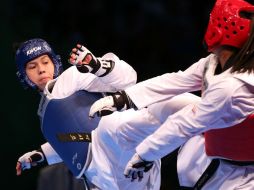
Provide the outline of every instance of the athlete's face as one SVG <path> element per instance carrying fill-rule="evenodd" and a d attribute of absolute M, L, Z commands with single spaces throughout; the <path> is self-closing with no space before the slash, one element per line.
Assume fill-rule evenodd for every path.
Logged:
<path fill-rule="evenodd" d="M 28 77 L 33 83 L 37 85 L 37 87 L 41 90 L 43 90 L 48 81 L 53 79 L 54 73 L 54 65 L 52 61 L 48 55 L 43 55 L 39 57 L 35 59 L 34 59 L 26 64 L 26 73 Z"/>

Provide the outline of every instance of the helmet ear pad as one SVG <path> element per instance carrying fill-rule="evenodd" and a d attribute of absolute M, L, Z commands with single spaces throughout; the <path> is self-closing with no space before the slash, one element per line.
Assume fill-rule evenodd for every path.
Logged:
<path fill-rule="evenodd" d="M 24 89 L 32 88 L 33 89 L 37 89 L 37 87 L 28 77 L 24 72 L 17 71 L 16 74 L 17 77 L 21 84 Z"/>
<path fill-rule="evenodd" d="M 50 59 L 51 58 L 54 65 L 54 78 L 58 77 L 63 71 L 63 68 L 60 55 L 53 55 L 55 56 L 49 55 Z"/>

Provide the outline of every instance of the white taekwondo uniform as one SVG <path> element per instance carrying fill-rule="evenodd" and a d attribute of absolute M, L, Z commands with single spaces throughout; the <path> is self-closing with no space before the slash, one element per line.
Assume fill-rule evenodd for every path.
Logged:
<path fill-rule="evenodd" d="M 141 110 L 136 111 L 132 109 L 124 112 L 115 112 L 110 115 L 102 117 L 97 127 L 92 133 L 92 141 L 86 164 L 85 174 L 89 181 L 94 185 L 90 189 L 99 189 L 103 190 L 107 189 L 116 190 L 160 190 L 160 160 L 155 161 L 153 168 L 148 173 L 141 182 L 130 182 L 123 174 L 124 168 L 128 160 L 132 157 L 135 152 L 135 147 L 146 137 L 155 131 L 165 120 L 168 116 L 189 104 L 197 102 L 200 98 L 192 94 L 183 94 L 181 95 L 155 104 Z M 68 96 L 79 90 L 85 90 L 95 92 L 112 92 L 123 89 L 128 86 L 133 85 L 136 81 L 136 72 L 124 62 L 119 60 L 114 55 L 115 63 L 115 67 L 112 72 L 104 77 L 99 78 L 92 74 L 85 74 L 79 73 L 74 66 L 67 70 L 55 80 L 47 84 L 44 93 L 50 98 L 63 98 Z M 42 148 L 49 164 L 57 163 L 62 161 L 49 143 L 45 143 Z M 48 90 L 50 85 L 55 82 L 52 92 Z"/>
<path fill-rule="evenodd" d="M 228 128 L 240 123 L 253 113 L 254 101 L 254 75 L 246 73 L 237 74 L 235 73 L 230 73 L 230 68 L 218 75 L 215 74 L 215 69 L 218 63 L 217 58 L 213 53 L 195 63 L 183 72 L 170 73 L 159 76 L 137 84 L 126 89 L 127 94 L 139 109 L 149 105 L 175 96 L 176 95 L 186 92 L 202 90 L 202 97 L 200 102 L 196 104 L 191 104 L 172 115 L 165 121 L 157 131 L 148 137 L 140 144 L 136 148 L 136 152 L 145 160 L 150 161 L 159 159 L 171 152 L 181 145 L 183 145 L 178 156 L 178 174 L 180 185 L 191 187 L 193 186 L 210 163 L 211 159 L 221 157 L 216 155 L 208 156 L 205 147 L 205 139 L 202 134 L 212 129 L 217 129 Z M 225 190 L 240 189 L 249 190 L 254 189 L 254 165 L 244 166 L 239 166 L 233 165 L 227 162 L 222 161 L 218 169 L 212 177 L 205 185 L 202 189 L 207 190 L 215 189 L 218 190 Z M 226 156 L 221 158 L 228 159 Z M 253 144 L 251 144 L 252 148 L 253 151 Z"/>

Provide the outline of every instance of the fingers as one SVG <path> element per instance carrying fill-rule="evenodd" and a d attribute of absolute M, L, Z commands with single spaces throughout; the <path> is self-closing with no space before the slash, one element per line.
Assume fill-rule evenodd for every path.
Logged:
<path fill-rule="evenodd" d="M 132 173 L 132 177 L 131 182 L 136 181 L 134 180 L 138 179 L 138 181 L 142 181 L 143 177 L 143 171 L 135 171 Z"/>
<path fill-rule="evenodd" d="M 131 168 L 127 169 L 124 171 L 124 174 L 126 178 L 131 178 L 131 182 L 133 182 L 137 179 L 139 180 L 137 181 L 142 181 L 143 177 L 143 171 L 138 171 L 134 169 L 129 169 Z"/>
<path fill-rule="evenodd" d="M 82 45 L 81 44 L 77 44 L 77 48 L 80 49 L 82 48 Z"/>
<path fill-rule="evenodd" d="M 137 176 L 137 171 L 133 171 L 131 177 L 131 182 L 135 181 L 137 179 L 138 175 Z"/>
<path fill-rule="evenodd" d="M 91 107 L 89 112 L 89 116 L 90 118 L 94 118 L 95 114 L 98 114 L 96 115 L 100 117 L 103 116 L 108 115 L 114 112 L 115 110 L 116 112 L 116 108 L 112 106 L 114 106 L 114 101 L 112 96 L 107 96 L 105 97 L 100 99 L 95 102 Z"/>
<path fill-rule="evenodd" d="M 76 58 L 77 60 L 76 56 L 77 55 L 73 53 L 73 52 L 75 48 L 74 48 L 71 53 L 68 61 L 70 61 L 68 62 L 74 65 L 76 64 Z"/>
<path fill-rule="evenodd" d="M 69 61 L 68 59 L 69 63 L 70 63 L 74 65 L 78 65 L 82 64 L 82 59 L 79 58 L 79 56 L 82 52 L 77 48 L 73 48 L 70 54 Z"/>
<path fill-rule="evenodd" d="M 97 100 L 91 107 L 89 112 L 89 116 L 90 118 L 94 118 L 95 114 L 97 113 L 99 117 L 100 113 L 100 110 L 102 110 L 104 106 L 104 100 L 103 102 L 104 98 L 101 99 Z"/>
<path fill-rule="evenodd" d="M 126 178 L 131 178 L 131 182 L 135 181 L 137 178 L 139 182 L 140 181 L 143 179 L 143 168 L 138 168 L 140 169 L 133 168 L 133 164 L 129 163 L 128 163 L 124 171 L 124 174 Z"/>
<path fill-rule="evenodd" d="M 139 182 L 140 181 L 143 179 L 144 173 L 145 172 L 147 172 L 152 167 L 153 163 L 152 161 L 146 161 L 141 158 L 137 153 L 135 153 L 127 164 L 125 170 L 124 169 L 124 174 L 126 178 L 131 178 L 131 180 L 133 183 L 137 178 Z"/>
<path fill-rule="evenodd" d="M 131 174 L 131 169 L 127 166 L 124 171 L 124 175 L 126 178 L 130 178 Z"/>
<path fill-rule="evenodd" d="M 93 57 L 89 50 L 88 50 L 83 46 L 79 44 L 78 45 L 77 43 L 76 48 L 73 48 L 70 54 L 69 61 L 68 59 L 69 63 L 70 63 L 74 65 L 89 64 L 93 58 Z"/>
<path fill-rule="evenodd" d="M 16 167 L 16 174 L 17 176 L 21 175 L 22 171 L 22 167 L 20 162 L 17 162 Z"/>
<path fill-rule="evenodd" d="M 141 181 L 143 178 L 143 171 L 139 171 L 137 172 L 138 180 L 139 181 Z"/>
<path fill-rule="evenodd" d="M 92 58 L 91 54 L 87 54 L 84 59 L 83 58 L 82 64 L 89 64 L 91 62 Z"/>

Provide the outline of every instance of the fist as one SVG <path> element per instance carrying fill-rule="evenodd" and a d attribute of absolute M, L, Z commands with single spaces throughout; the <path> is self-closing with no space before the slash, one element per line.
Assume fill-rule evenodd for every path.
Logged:
<path fill-rule="evenodd" d="M 72 50 L 70 54 L 69 63 L 76 66 L 79 71 L 83 73 L 95 73 L 99 70 L 100 66 L 100 63 L 94 55 L 85 47 L 79 44 L 76 44 L 78 45 L 74 48 Z"/>
<path fill-rule="evenodd" d="M 130 178 L 131 178 L 131 181 L 135 181 L 137 178 L 139 182 L 140 181 L 141 181 L 143 177 L 144 173 L 144 172 L 148 172 L 151 169 L 153 165 L 153 161 L 146 161 L 141 158 L 136 152 L 133 157 L 131 159 L 127 164 L 125 168 L 124 173 L 125 177 Z"/>
<path fill-rule="evenodd" d="M 45 160 L 43 153 L 39 150 L 33 150 L 35 151 L 25 153 L 24 155 L 19 158 L 17 163 L 16 166 L 16 171 L 17 175 L 21 175 L 21 172 L 24 170 L 29 169 L 33 166 L 37 166 L 39 162 L 40 163 L 44 162 Z"/>

